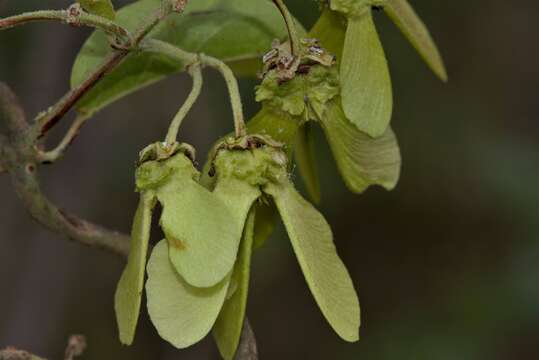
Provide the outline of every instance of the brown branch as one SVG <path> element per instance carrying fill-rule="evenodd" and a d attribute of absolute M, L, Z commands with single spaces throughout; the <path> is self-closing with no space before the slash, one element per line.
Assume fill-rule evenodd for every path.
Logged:
<path fill-rule="evenodd" d="M 1 134 L 0 135 L 0 174 L 7 172 L 7 167 L 4 163 L 8 157 L 8 151 L 10 151 L 9 142 L 7 137 Z M 0 111 L 2 108 L 1 103 L 0 105 Z"/>
<path fill-rule="evenodd" d="M 72 360 L 76 357 L 82 355 L 87 346 L 86 339 L 83 335 L 73 335 L 69 338 L 65 353 L 64 360 Z"/>
<path fill-rule="evenodd" d="M 128 256 L 130 238 L 128 235 L 113 231 L 92 223 L 60 209 L 45 197 L 41 190 L 37 176 L 37 164 L 29 162 L 12 168 L 10 172 L 13 185 L 19 197 L 30 214 L 34 219 L 47 228 L 57 233 L 62 234 L 72 240 L 85 245 L 109 251 L 122 256 Z"/>
<path fill-rule="evenodd" d="M 27 132 L 28 128 L 24 112 L 18 100 L 14 94 L 6 84 L 0 82 L 0 122 L 5 123 L 8 131 L 8 135 L 11 141 L 14 141 L 19 139 Z M 4 146 L 8 146 L 5 143 Z M 0 145 L 2 145 L 1 141 Z"/>
<path fill-rule="evenodd" d="M 36 120 L 36 136 L 41 137 L 53 127 L 82 97 L 85 94 L 95 86 L 104 76 L 118 65 L 129 53 L 127 50 L 114 50 L 94 72 L 79 85 L 73 89 L 72 89 L 57 102 L 51 109 L 46 112 L 39 114 Z"/>
<path fill-rule="evenodd" d="M 31 136 L 28 133 L 24 114 L 14 94 L 5 85 L 0 83 L 0 117 L 6 124 L 11 135 L 9 139 L 4 136 L 0 137 L 0 166 L 10 173 L 13 185 L 24 205 L 34 219 L 47 228 L 57 233 L 65 235 L 70 239 L 86 245 L 104 249 L 122 256 L 128 255 L 130 239 L 128 235 L 109 230 L 87 221 L 58 208 L 42 193 L 37 175 L 39 163 L 37 150 Z"/>
<path fill-rule="evenodd" d="M 235 360 L 258 360 L 258 353 L 255 335 L 250 325 L 249 320 L 245 318 L 241 336 L 240 343 L 237 350 Z"/>
<path fill-rule="evenodd" d="M 78 135 L 81 129 L 84 124 L 89 118 L 86 114 L 79 113 L 62 140 L 55 148 L 49 151 L 44 152 L 38 150 L 38 158 L 41 163 L 50 163 L 54 162 L 63 156 L 65 152 L 68 147 L 74 140 Z"/>
<path fill-rule="evenodd" d="M 46 360 L 42 358 L 32 354 L 26 351 L 20 350 L 17 349 L 12 347 L 8 347 L 8 348 L 1 350 L 0 351 L 0 360 Z"/>
<path fill-rule="evenodd" d="M 86 338 L 82 335 L 74 335 L 69 338 L 67 346 L 65 352 L 64 360 L 72 360 L 76 357 L 82 355 L 86 347 Z M 46 360 L 38 356 L 30 353 L 26 351 L 17 349 L 13 347 L 7 347 L 6 349 L 0 350 L 0 360 Z"/>

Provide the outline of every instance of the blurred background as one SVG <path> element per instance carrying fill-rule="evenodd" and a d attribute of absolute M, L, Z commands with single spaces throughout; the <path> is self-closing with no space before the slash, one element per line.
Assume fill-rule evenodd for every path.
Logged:
<path fill-rule="evenodd" d="M 445 59 L 451 81 L 444 85 L 434 77 L 398 31 L 380 11 L 375 16 L 391 66 L 396 104 L 393 121 L 403 155 L 402 178 L 395 192 L 371 189 L 361 196 L 352 196 L 344 187 L 320 131 L 318 157 L 323 189 L 322 209 L 333 229 L 339 250 L 359 291 L 362 310 L 361 342 L 350 344 L 341 341 L 326 323 L 309 292 L 281 225 L 267 245 L 255 254 L 248 313 L 257 336 L 261 359 L 448 360 L 538 359 L 539 347 L 539 127 L 537 112 L 539 85 L 538 2 L 525 0 L 513 5 L 504 0 L 462 2 L 414 0 L 413 4 L 428 25 Z M 179 352 L 159 339 L 144 310 L 134 346 L 122 347 L 117 339 L 112 295 L 125 262 L 115 256 L 66 241 L 33 222 L 16 197 L 7 176 L 0 176 L 0 348 L 12 345 L 51 359 L 61 359 L 67 337 L 75 332 L 87 335 L 89 346 L 83 359 L 219 359 L 212 337 L 187 350 Z M 190 87 L 190 79 L 180 74 L 113 104 L 88 123 L 63 160 L 42 170 L 43 185 L 47 194 L 62 207 L 115 229 L 128 231 L 137 200 L 133 182 L 133 164 L 141 147 L 162 138 L 173 115 Z M 67 91 L 72 61 L 90 31 L 49 23 L 0 32 L 0 79 L 14 88 L 30 117 L 50 105 Z M 216 138 L 231 130 L 231 117 L 222 80 L 210 70 L 202 97 L 184 124 L 182 138 L 196 146 L 201 159 Z M 35 9 L 67 7 L 68 0 L 0 0 L 0 17 Z M 309 28 L 318 15 L 314 2 L 308 7 L 303 0 L 287 0 L 296 16 Z M 257 110 L 253 97 L 254 79 L 241 82 L 249 116 Z M 57 142 L 68 126 L 67 118 L 51 135 L 50 144 Z M 129 2 L 116 0 L 118 6 Z"/>

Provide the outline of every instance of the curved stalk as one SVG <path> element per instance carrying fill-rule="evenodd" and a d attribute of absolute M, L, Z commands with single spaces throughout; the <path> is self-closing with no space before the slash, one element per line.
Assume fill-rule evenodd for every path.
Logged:
<path fill-rule="evenodd" d="M 188 113 L 198 98 L 200 94 L 202 87 L 203 82 L 202 73 L 200 68 L 197 63 L 188 69 L 190 73 L 193 81 L 192 89 L 187 98 L 181 107 L 171 123 L 166 137 L 166 143 L 169 145 L 175 144 L 181 124 Z"/>
<path fill-rule="evenodd" d="M 90 117 L 88 114 L 79 114 L 76 118 L 66 134 L 59 144 L 52 150 L 45 152 L 38 152 L 38 158 L 41 162 L 48 163 L 54 162 L 63 156 L 67 148 L 73 141 L 79 133 L 81 128 L 84 124 Z"/>
<path fill-rule="evenodd" d="M 300 46 L 299 37 L 296 29 L 294 20 L 290 12 L 282 0 L 272 0 L 281 13 L 286 24 L 287 29 L 290 43 L 291 47 L 291 52 L 293 56 L 299 56 L 300 52 Z"/>
<path fill-rule="evenodd" d="M 230 98 L 234 119 L 235 136 L 238 138 L 246 135 L 246 128 L 244 118 L 242 101 L 237 80 L 230 67 L 220 60 L 203 54 L 201 54 L 200 59 L 202 64 L 212 67 L 219 71 L 225 80 L 228 90 Z"/>
<path fill-rule="evenodd" d="M 246 134 L 242 102 L 237 80 L 232 71 L 225 63 L 218 59 L 202 54 L 199 55 L 185 51 L 177 47 L 166 42 L 154 39 L 147 39 L 141 43 L 140 50 L 160 53 L 169 56 L 178 60 L 186 66 L 194 64 L 198 62 L 202 65 L 211 67 L 219 71 L 225 80 L 228 89 L 233 113 L 234 120 L 235 136 L 240 137 Z"/>

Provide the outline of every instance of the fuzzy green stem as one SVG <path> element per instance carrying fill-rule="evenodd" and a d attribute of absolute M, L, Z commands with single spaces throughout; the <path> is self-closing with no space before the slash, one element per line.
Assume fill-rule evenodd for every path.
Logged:
<path fill-rule="evenodd" d="M 238 138 L 246 135 L 246 128 L 244 118 L 242 101 L 237 80 L 230 67 L 220 60 L 200 53 L 201 64 L 209 66 L 219 71 L 225 80 L 228 90 L 231 103 L 234 119 L 235 136 Z"/>
<path fill-rule="evenodd" d="M 2 19 L 0 19 L 0 30 L 3 30 L 26 24 L 32 22 L 51 20 L 60 22 L 76 26 L 86 26 L 100 29 L 109 34 L 122 38 L 130 38 L 129 32 L 123 27 L 108 19 L 81 11 L 73 14 L 69 9 L 67 10 L 49 10 L 30 12 Z"/>
<path fill-rule="evenodd" d="M 142 51 L 156 53 L 165 55 L 175 59 L 181 62 L 183 67 L 188 67 L 199 62 L 199 57 L 195 54 L 181 49 L 169 43 L 162 41 L 154 39 L 148 38 L 140 43 L 139 49 Z"/>
<path fill-rule="evenodd" d="M 193 84 L 192 89 L 190 93 L 171 123 L 166 138 L 166 143 L 170 145 L 174 144 L 177 140 L 179 129 L 184 119 L 198 98 L 201 92 L 203 82 L 202 73 L 200 68 L 197 64 L 190 67 L 189 70 L 193 80 Z"/>
<path fill-rule="evenodd" d="M 246 134 L 242 103 L 238 84 L 237 80 L 232 71 L 225 63 L 218 59 L 202 54 L 198 55 L 187 52 L 175 46 L 163 41 L 152 39 L 147 39 L 141 43 L 140 50 L 164 54 L 180 61 L 185 67 L 195 63 L 200 62 L 200 64 L 214 68 L 219 71 L 224 78 L 228 89 L 234 118 L 235 136 L 240 137 Z"/>
<path fill-rule="evenodd" d="M 281 13 L 286 25 L 288 32 L 289 39 L 291 48 L 291 52 L 293 56 L 299 56 L 300 52 L 300 43 L 299 38 L 295 24 L 295 22 L 290 12 L 282 0 L 272 0 Z"/>

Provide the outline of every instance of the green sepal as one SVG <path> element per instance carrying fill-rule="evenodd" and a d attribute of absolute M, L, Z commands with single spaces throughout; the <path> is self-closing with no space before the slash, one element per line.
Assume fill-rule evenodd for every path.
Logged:
<path fill-rule="evenodd" d="M 288 164 L 287 156 L 282 149 L 267 146 L 246 150 L 221 150 L 215 160 L 216 175 L 217 179 L 213 193 L 223 200 L 236 216 L 240 236 L 243 229 L 247 215 L 253 205 L 257 213 L 255 227 L 255 247 L 261 246 L 272 233 L 275 222 L 275 210 L 271 200 L 263 196 L 261 190 L 267 183 L 274 182 L 278 183 L 288 178 L 287 168 Z"/>
<path fill-rule="evenodd" d="M 119 333 L 119 337 L 121 342 L 126 345 L 131 345 L 134 339 L 140 311 L 141 299 L 144 282 L 144 275 L 150 234 L 152 214 L 156 201 L 153 191 L 141 192 L 138 208 L 133 221 L 131 236 L 131 246 L 127 264 L 118 283 L 115 295 L 115 310 Z"/>
<path fill-rule="evenodd" d="M 218 317 L 213 329 L 213 333 L 220 353 L 224 360 L 233 360 L 239 343 L 242 331 L 246 310 L 250 273 L 251 258 L 253 247 L 253 240 L 256 211 L 253 206 L 246 221 L 237 261 L 232 274 L 231 283 L 237 284 L 233 292 L 229 291 L 232 295 L 225 302 Z"/>
<path fill-rule="evenodd" d="M 381 136 L 387 128 L 391 119 L 393 103 L 391 81 L 387 61 L 373 21 L 371 11 L 367 11 L 362 16 L 350 18 L 349 17 L 340 69 L 340 76 L 342 103 L 344 111 L 348 119 L 356 125 L 358 129 L 373 137 Z"/>
<path fill-rule="evenodd" d="M 330 227 L 322 215 L 296 191 L 292 183 L 288 180 L 279 184 L 270 183 L 265 187 L 264 191 L 273 197 L 287 231 L 298 260 L 308 285 L 325 318 L 340 337 L 347 341 L 353 342 L 359 340 L 360 313 L 359 302 L 351 278 L 342 261 L 338 255 L 333 241 L 333 237 Z"/>
<path fill-rule="evenodd" d="M 198 183 L 198 173 L 189 158 L 181 152 L 166 161 L 167 165 L 174 167 L 175 171 L 167 178 L 165 183 L 156 188 L 156 195 L 163 208 L 160 224 L 169 243 L 170 259 L 178 272 L 189 284 L 198 287 L 211 287 L 220 282 L 231 270 L 235 261 L 241 231 L 238 235 L 235 214 L 230 212 L 228 206 L 219 198 Z"/>
<path fill-rule="evenodd" d="M 299 172 L 309 195 L 312 201 L 317 204 L 320 203 L 321 195 L 320 183 L 316 166 L 315 155 L 315 149 L 314 136 L 312 127 L 312 123 L 308 122 L 299 130 L 295 150 L 295 157 Z"/>
<path fill-rule="evenodd" d="M 146 287 L 148 312 L 151 320 L 161 337 L 177 348 L 186 348 L 196 343 L 202 339 L 209 333 L 217 318 L 225 300 L 230 279 L 230 274 L 216 285 L 208 288 L 199 288 L 191 286 L 177 273 L 168 256 L 169 251 L 167 240 L 162 240 L 154 248 L 147 267 L 148 277 Z"/>
<path fill-rule="evenodd" d="M 83 9 L 89 13 L 103 17 L 111 20 L 115 20 L 115 12 L 114 7 L 111 0 L 76 0 L 81 5 Z"/>
<path fill-rule="evenodd" d="M 394 132 L 389 128 L 379 138 L 373 138 L 358 130 L 345 116 L 337 98 L 333 104 L 329 105 L 326 116 L 320 123 L 325 133 L 337 164 L 338 169 L 347 187 L 354 193 L 360 193 L 364 191 L 371 185 L 380 185 L 389 190 L 395 187 L 399 179 L 401 164 L 401 157 L 399 147 Z"/>
<path fill-rule="evenodd" d="M 286 156 L 280 148 L 275 148 L 265 145 L 258 148 L 242 150 L 221 150 L 218 154 L 215 160 L 215 167 L 218 178 L 216 188 L 222 180 L 234 179 L 247 184 L 257 189 L 269 182 L 274 181 L 279 181 L 285 177 L 287 172 L 282 169 L 287 166 L 288 161 Z"/>
<path fill-rule="evenodd" d="M 438 49 L 427 28 L 423 22 L 412 7 L 407 0 L 388 0 L 384 8 L 384 10 L 390 18 L 397 26 L 418 52 L 434 73 L 444 82 L 448 79 L 444 63 Z"/>
<path fill-rule="evenodd" d="M 165 183 L 169 178 L 174 171 L 174 169 L 166 162 L 151 161 L 141 164 L 136 170 L 136 187 L 137 191 L 142 191 L 150 189 L 154 189 Z"/>
<path fill-rule="evenodd" d="M 285 112 L 274 109 L 268 106 L 263 105 L 261 109 L 246 123 L 248 135 L 256 135 L 268 136 L 275 141 L 281 144 L 283 149 L 289 157 L 293 153 L 297 132 L 302 122 L 299 118 L 292 116 Z M 214 174 L 215 167 L 213 160 L 217 155 L 216 149 L 218 148 L 218 144 L 222 144 L 225 139 L 234 134 L 230 134 L 217 141 L 215 145 L 208 155 L 208 160 L 204 165 L 200 181 L 207 189 L 214 189 L 217 178 Z"/>
<path fill-rule="evenodd" d="M 339 94 L 339 82 L 336 66 L 312 65 L 307 74 L 301 74 L 297 75 L 292 79 L 283 83 L 279 78 L 277 71 L 270 71 L 256 90 L 256 100 L 265 104 L 263 105 L 275 110 L 287 113 L 302 120 L 309 120 L 318 116 L 322 116 L 325 109 L 325 103 Z"/>

